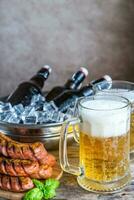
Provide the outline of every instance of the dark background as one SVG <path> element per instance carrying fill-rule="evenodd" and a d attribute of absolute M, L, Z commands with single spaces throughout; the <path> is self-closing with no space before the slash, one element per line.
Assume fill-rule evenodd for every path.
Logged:
<path fill-rule="evenodd" d="M 105 74 L 110 74 L 115 79 L 122 79 L 134 81 L 134 0 L 0 0 L 0 95 L 2 96 L 8 94 L 18 83 L 31 77 L 39 68 L 45 64 L 48 64 L 52 66 L 53 70 L 52 74 L 46 84 L 46 90 L 47 90 L 57 84 L 62 85 L 68 77 L 82 65 L 88 65 L 89 72 L 89 76 L 88 80 L 92 80 Z"/>

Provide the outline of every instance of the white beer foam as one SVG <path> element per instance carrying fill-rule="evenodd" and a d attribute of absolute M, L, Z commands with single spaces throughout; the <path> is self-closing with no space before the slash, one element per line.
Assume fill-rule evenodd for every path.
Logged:
<path fill-rule="evenodd" d="M 124 106 L 126 106 L 126 103 L 122 102 L 118 102 L 113 100 L 102 100 L 98 99 L 100 100 L 93 100 L 87 101 L 82 103 L 82 107 L 83 106 L 90 109 L 81 108 L 79 109 L 81 118 L 82 118 L 81 129 L 82 132 L 96 137 L 110 137 L 119 136 L 125 134 L 129 131 L 130 127 L 130 109 L 127 109 L 129 108 Z M 99 109 L 97 110 L 90 110 L 92 109 Z M 124 107 L 126 108 L 120 109 L 122 107 Z"/>
<path fill-rule="evenodd" d="M 104 90 L 99 92 L 101 94 L 105 94 L 103 93 L 108 94 L 112 94 L 122 96 L 126 98 L 132 103 L 134 102 L 134 90 L 121 89 L 119 88 L 120 89 L 112 88 L 108 90 Z"/>

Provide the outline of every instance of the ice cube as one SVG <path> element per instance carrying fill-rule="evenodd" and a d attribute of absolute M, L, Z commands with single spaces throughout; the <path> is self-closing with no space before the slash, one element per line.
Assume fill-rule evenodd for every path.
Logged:
<path fill-rule="evenodd" d="M 41 102 L 36 102 L 36 104 L 34 106 L 35 110 L 38 111 L 42 111 L 43 109 L 43 104 L 45 103 Z"/>
<path fill-rule="evenodd" d="M 3 109 L 2 110 L 3 112 L 12 111 L 13 108 L 11 104 L 9 103 L 5 103 Z"/>
<path fill-rule="evenodd" d="M 31 116 L 34 114 L 35 110 L 36 109 L 32 106 L 26 106 L 23 113 L 21 115 L 22 120 L 24 120 L 26 118 L 24 117 Z"/>
<path fill-rule="evenodd" d="M 46 123 L 50 121 L 50 114 L 47 112 L 37 111 L 39 112 L 36 112 L 37 119 L 37 123 L 42 124 L 42 123 Z"/>
<path fill-rule="evenodd" d="M 12 114 L 14 115 L 11 115 L 8 119 L 7 121 L 7 119 L 5 120 L 9 123 L 19 123 L 20 122 L 20 118 L 16 115 Z"/>
<path fill-rule="evenodd" d="M 23 123 L 26 124 L 36 124 L 37 122 L 37 117 L 35 116 L 28 116 L 24 118 Z"/>
<path fill-rule="evenodd" d="M 5 118 L 8 112 L 4 112 L 0 113 L 0 119 L 2 122 Z M 9 111 L 9 113 L 10 113 L 10 112 Z"/>
<path fill-rule="evenodd" d="M 55 105 L 53 101 L 49 102 L 50 103 L 46 102 L 45 102 L 43 106 L 43 111 L 50 111 L 48 112 L 54 111 L 58 111 L 58 109 L 56 105 Z"/>
<path fill-rule="evenodd" d="M 36 95 L 34 95 L 31 100 L 31 105 L 34 105 L 38 102 L 44 102 L 45 101 L 45 97 L 40 94 Z"/>
<path fill-rule="evenodd" d="M 24 108 L 22 104 L 17 104 L 19 105 L 15 105 L 13 108 L 17 116 L 21 115 L 24 111 Z"/>
<path fill-rule="evenodd" d="M 60 118 L 59 113 L 60 112 L 53 112 L 51 115 L 50 120 L 53 122 L 58 122 Z"/>
<path fill-rule="evenodd" d="M 31 100 L 31 104 L 33 105 L 34 104 L 38 101 L 38 95 L 34 95 Z"/>
<path fill-rule="evenodd" d="M 51 111 L 50 120 L 52 122 L 63 122 L 64 120 L 64 118 L 65 114 L 58 111 L 53 111 L 52 113 Z"/>
<path fill-rule="evenodd" d="M 45 102 L 45 97 L 41 95 L 39 95 L 39 101 Z"/>
<path fill-rule="evenodd" d="M 12 115 L 13 114 L 9 111 L 3 112 L 3 115 L 1 115 L 2 118 L 1 119 L 2 121 L 7 122 Z"/>

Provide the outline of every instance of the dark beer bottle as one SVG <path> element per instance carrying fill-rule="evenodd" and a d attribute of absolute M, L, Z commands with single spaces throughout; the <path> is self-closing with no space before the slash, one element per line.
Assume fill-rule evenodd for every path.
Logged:
<path fill-rule="evenodd" d="M 68 81 L 64 84 L 66 85 L 61 86 L 57 86 L 55 87 L 49 92 L 48 93 L 46 96 L 46 101 L 48 101 L 48 102 L 52 100 L 60 95 L 67 90 L 73 90 L 78 89 L 80 85 L 84 80 L 87 76 L 88 75 L 88 71 L 85 67 L 81 67 L 80 70 L 73 74 L 74 75 L 70 78 L 72 79 L 66 80 Z"/>
<path fill-rule="evenodd" d="M 51 72 L 51 68 L 47 65 L 46 65 L 40 69 L 37 73 L 37 74 L 32 77 L 29 81 L 23 82 L 20 84 L 18 86 L 15 91 L 13 91 L 7 99 L 7 102 L 9 102 L 13 105 L 12 106 L 20 103 L 24 105 L 25 106 L 29 104 L 31 99 L 33 95 L 38 94 L 42 94 L 41 90 L 42 90 L 43 87 L 45 82 L 49 76 Z"/>
<path fill-rule="evenodd" d="M 112 85 L 112 80 L 110 76 L 106 75 L 105 76 L 99 79 L 93 81 L 88 84 L 90 85 L 85 86 L 78 90 L 70 90 L 66 91 L 62 94 L 53 100 L 55 104 L 59 109 L 62 112 L 66 112 L 68 109 L 69 108 L 74 106 L 77 99 L 81 97 L 85 97 L 90 96 L 95 94 L 97 90 L 101 90 L 110 88 Z"/>

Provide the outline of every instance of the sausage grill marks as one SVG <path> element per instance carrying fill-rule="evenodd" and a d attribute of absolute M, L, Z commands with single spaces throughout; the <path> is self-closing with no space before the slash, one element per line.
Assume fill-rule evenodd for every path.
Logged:
<path fill-rule="evenodd" d="M 56 161 L 54 156 L 50 154 L 48 154 L 44 146 L 41 142 L 29 143 L 20 143 L 11 139 L 0 132 L 0 184 L 0 188 L 4 190 L 12 191 L 17 192 L 21 192 L 26 191 L 34 187 L 34 185 L 31 179 L 31 178 L 42 179 L 46 179 L 52 176 L 52 167 L 55 165 Z"/>
<path fill-rule="evenodd" d="M 35 178 L 41 179 L 45 179 L 51 177 L 52 173 L 52 167 L 47 165 L 38 165 L 40 164 L 36 161 L 25 160 L 21 160 L 9 159 L 4 157 L 0 157 L 0 173 L 3 174 L 13 176 L 19 176 Z"/>
<path fill-rule="evenodd" d="M 24 144 L 14 141 L 1 133 L 0 134 L 0 154 L 6 157 L 9 157 L 15 159 L 23 159 L 28 160 L 37 161 L 41 164 L 49 165 L 53 166 L 55 164 L 55 160 L 54 156 L 48 154 L 44 146 L 41 142 L 29 143 L 22 143 Z"/>
<path fill-rule="evenodd" d="M 37 171 L 39 171 L 39 163 L 37 161 L 21 160 L 9 159 L 4 157 L 0 157 L 0 173 L 12 176 L 29 176 Z"/>
<path fill-rule="evenodd" d="M 15 192 L 21 192 L 26 191 L 34 187 L 34 185 L 32 181 L 29 177 L 13 177 L 5 175 L 0 174 L 0 188 L 4 190 L 14 191 Z"/>

